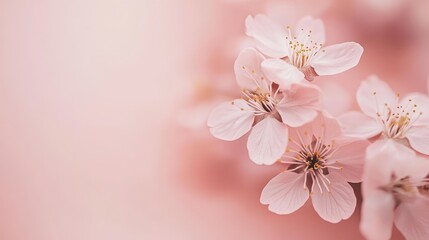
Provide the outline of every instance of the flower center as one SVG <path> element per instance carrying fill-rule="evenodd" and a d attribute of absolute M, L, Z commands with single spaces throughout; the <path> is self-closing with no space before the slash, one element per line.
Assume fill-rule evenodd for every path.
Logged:
<path fill-rule="evenodd" d="M 273 95 L 275 96 L 273 98 L 270 93 L 266 92 L 259 88 L 255 89 L 257 90 L 251 91 L 253 90 L 244 89 L 242 90 L 242 94 L 244 95 L 249 106 L 251 106 L 255 111 L 255 115 L 260 115 L 273 112 L 277 103 L 277 100 L 275 99 L 277 92 Z"/>
<path fill-rule="evenodd" d="M 300 69 L 304 69 L 308 67 L 310 61 L 317 53 L 323 45 L 322 43 L 318 43 L 311 40 L 311 36 L 312 32 L 311 30 L 306 31 L 302 28 L 296 35 L 292 34 L 290 26 L 287 26 L 287 33 L 286 40 L 288 41 L 288 45 L 290 49 L 290 52 L 288 57 L 291 64 L 295 66 Z"/>
<path fill-rule="evenodd" d="M 317 153 L 313 155 L 311 155 L 306 157 L 305 162 L 307 166 L 308 170 L 309 169 L 317 170 L 323 167 L 323 163 L 321 161 L 319 165 L 319 157 Z"/>
<path fill-rule="evenodd" d="M 256 90 L 245 89 L 240 90 L 245 98 L 243 98 L 251 108 L 252 107 L 255 115 L 263 115 L 268 113 L 272 113 L 275 111 L 275 107 L 279 100 L 277 96 L 281 88 L 267 80 L 262 74 L 252 69 L 242 65 L 242 69 L 245 75 L 247 75 L 248 79 L 253 81 L 254 85 L 256 86 Z"/>
<path fill-rule="evenodd" d="M 428 194 L 429 186 L 429 182 L 428 184 L 429 179 L 425 178 L 421 179 L 414 179 L 408 176 L 399 179 L 393 174 L 391 178 L 391 183 L 386 186 L 380 188 L 393 194 L 397 202 L 399 202 L 407 199 L 414 198 Z"/>
<path fill-rule="evenodd" d="M 304 184 L 304 188 L 307 188 L 307 183 L 308 177 L 310 177 L 312 186 L 317 186 L 322 194 L 324 191 L 331 192 L 329 187 L 330 181 L 326 175 L 329 173 L 329 169 L 341 170 L 343 167 L 335 166 L 338 162 L 328 162 L 329 159 L 335 151 L 333 144 L 324 144 L 322 137 L 310 136 L 305 131 L 303 137 L 298 130 L 298 139 L 289 138 L 289 140 L 293 145 L 297 146 L 297 150 L 289 148 L 285 151 L 294 154 L 283 156 L 288 160 L 283 160 L 280 162 L 291 164 L 292 168 L 288 169 L 288 171 L 294 171 L 305 174 Z M 311 144 L 305 144 L 302 139 L 308 139 L 308 137 L 312 138 Z M 311 187 L 311 191 L 313 191 L 313 187 Z"/>
<path fill-rule="evenodd" d="M 398 104 L 397 106 L 393 108 L 386 103 L 385 102 L 384 106 L 382 110 L 377 112 L 377 119 L 383 127 L 383 131 L 385 136 L 391 138 L 403 138 L 406 132 L 418 119 L 423 113 L 418 111 L 417 105 L 412 99 L 408 99 L 407 104 L 403 105 Z M 372 93 L 375 97 L 376 92 Z M 398 96 L 399 99 L 399 93 Z"/>

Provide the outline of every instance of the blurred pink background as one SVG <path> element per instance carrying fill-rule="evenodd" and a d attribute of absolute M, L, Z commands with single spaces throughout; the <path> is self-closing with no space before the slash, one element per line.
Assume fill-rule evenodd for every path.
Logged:
<path fill-rule="evenodd" d="M 333 77 L 321 77 L 316 80 L 321 87 L 338 93 L 325 99 L 326 107 L 335 115 L 357 107 L 353 96 L 360 81 L 375 72 L 398 92 L 420 91 L 425 93 L 429 62 L 429 3 L 424 0 L 361 0 L 283 1 L 229 0 L 207 1 L 192 0 L 174 1 L 168 0 L 118 1 L 112 0 L 41 1 L 20 0 L 10 1 L 0 0 L 0 239 L 12 240 L 175 239 L 337 239 L 362 239 L 358 229 L 360 211 L 358 207 L 352 218 L 335 225 L 321 220 L 309 204 L 297 212 L 286 216 L 276 216 L 259 203 L 260 192 L 268 180 L 282 170 L 281 166 L 261 167 L 248 160 L 244 141 L 224 142 L 211 137 L 205 125 L 206 116 L 213 105 L 238 94 L 232 70 L 233 62 L 240 49 L 250 44 L 244 33 L 244 19 L 249 14 L 265 13 L 285 23 L 292 23 L 304 14 L 320 17 L 326 22 L 327 44 L 346 41 L 356 41 L 363 45 L 365 52 L 358 67 Z M 403 239 L 396 230 L 394 239 Z M 354 188 L 359 195 L 359 185 Z"/>

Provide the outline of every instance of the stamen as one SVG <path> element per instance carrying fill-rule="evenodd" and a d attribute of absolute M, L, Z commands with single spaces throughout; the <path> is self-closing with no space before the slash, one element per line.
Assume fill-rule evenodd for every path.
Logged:
<path fill-rule="evenodd" d="M 321 186 L 316 175 L 314 171 L 309 172 L 312 174 L 313 181 L 313 183 L 315 178 L 315 181 L 317 184 L 320 190 L 321 194 L 323 194 L 323 191 Z M 313 176 L 314 174 L 314 178 Z"/>
<path fill-rule="evenodd" d="M 303 173 L 305 174 L 304 179 L 304 189 L 307 189 L 307 177 L 308 173 Z"/>

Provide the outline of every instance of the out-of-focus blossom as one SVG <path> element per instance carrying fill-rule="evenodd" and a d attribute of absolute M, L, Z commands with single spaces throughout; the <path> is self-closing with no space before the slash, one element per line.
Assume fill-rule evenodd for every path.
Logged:
<path fill-rule="evenodd" d="M 278 214 L 289 214 L 303 206 L 310 196 L 315 210 L 324 220 L 335 223 L 350 217 L 354 211 L 356 204 L 356 199 L 352 187 L 346 182 L 352 182 L 356 183 L 361 181 L 363 166 L 364 154 L 369 142 L 365 140 L 360 140 L 342 136 L 341 130 L 337 121 L 320 114 L 314 121 L 291 131 L 289 139 L 290 143 L 280 162 L 290 165 L 288 169 L 273 178 L 262 191 L 261 203 L 269 205 L 269 210 Z"/>
<path fill-rule="evenodd" d="M 429 239 L 429 200 L 427 197 L 429 186 L 429 181 L 426 177 L 429 172 L 429 162 L 415 155 L 414 150 L 402 151 L 405 147 L 392 140 L 388 139 L 383 141 L 379 141 L 367 148 L 367 159 L 362 187 L 364 199 L 362 207 L 362 215 L 360 227 L 362 232 L 367 239 L 372 240 L 386 240 L 391 238 L 393 222 L 406 239 L 419 240 L 424 240 Z"/>
<path fill-rule="evenodd" d="M 319 89 L 313 86 L 307 86 L 295 84 L 290 90 L 281 91 L 279 87 L 264 76 L 261 70 L 261 63 L 265 58 L 254 49 L 249 48 L 242 51 L 236 61 L 234 67 L 237 81 L 242 89 L 241 92 L 245 98 L 222 103 L 213 110 L 209 116 L 208 121 L 208 125 L 213 136 L 223 140 L 231 141 L 239 138 L 245 134 L 252 128 L 247 144 L 249 155 L 251 160 L 258 164 L 265 164 L 269 165 L 275 163 L 280 158 L 283 153 L 288 141 L 288 126 L 295 127 L 301 126 L 315 118 L 317 114 L 318 107 L 320 103 L 320 94 Z"/>
<path fill-rule="evenodd" d="M 429 99 L 426 95 L 418 93 L 413 93 L 399 100 L 399 94 L 394 93 L 388 85 L 375 76 L 371 76 L 366 80 L 362 82 L 357 92 L 357 101 L 363 113 L 359 112 L 350 112 L 345 114 L 340 117 L 345 133 L 351 136 L 365 138 L 369 138 L 378 136 L 378 139 L 387 138 L 394 139 L 410 145 L 415 150 L 424 154 L 429 154 L 429 129 L 428 125 L 429 117 Z"/>
<path fill-rule="evenodd" d="M 357 65 L 363 52 L 363 48 L 358 43 L 352 42 L 347 42 L 326 47 L 322 47 L 325 41 L 324 23 L 319 19 L 314 19 L 308 16 L 301 19 L 293 30 L 290 26 L 284 27 L 264 15 L 258 15 L 254 17 L 248 16 L 246 20 L 247 35 L 251 36 L 255 40 L 256 46 L 261 52 L 271 58 L 264 61 L 262 65 L 265 74 L 270 78 L 277 79 L 281 88 L 289 88 L 291 84 L 301 82 L 304 78 L 310 81 L 316 76 L 323 75 L 331 75 L 343 72 Z"/>

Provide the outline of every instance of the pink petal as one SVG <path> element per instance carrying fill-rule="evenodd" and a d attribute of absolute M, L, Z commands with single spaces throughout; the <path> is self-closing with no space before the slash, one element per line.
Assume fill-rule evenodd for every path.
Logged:
<path fill-rule="evenodd" d="M 234 70 L 237 82 L 242 89 L 256 90 L 258 87 L 267 90 L 269 84 L 262 73 L 261 68 L 261 64 L 264 58 L 258 51 L 252 48 L 247 48 L 242 50 L 236 60 L 234 64 Z"/>
<path fill-rule="evenodd" d="M 400 101 L 400 105 L 404 107 L 404 108 L 408 106 L 408 109 L 407 109 L 410 114 L 413 114 L 412 110 L 416 110 L 416 111 L 415 115 L 419 115 L 417 119 L 414 121 L 413 126 L 417 126 L 428 125 L 429 121 L 429 97 L 426 95 L 419 93 L 412 93 L 407 95 Z M 414 105 L 418 106 L 413 109 L 412 106 Z M 413 101 L 408 101 L 411 99 Z"/>
<path fill-rule="evenodd" d="M 211 134 L 217 138 L 224 140 L 229 141 L 235 140 L 239 138 L 249 131 L 252 126 L 254 119 L 254 114 L 253 112 L 244 100 L 238 99 L 231 102 L 226 102 L 222 103 L 212 110 L 208 118 L 208 126 L 210 129 Z"/>
<path fill-rule="evenodd" d="M 409 203 L 403 203 L 398 206 L 395 212 L 395 224 L 399 231 L 403 234 L 406 239 L 419 240 L 425 240 L 429 239 L 429 201 L 426 199 L 419 199 Z"/>
<path fill-rule="evenodd" d="M 376 187 L 385 185 L 390 183 L 392 172 L 399 178 L 404 177 L 409 175 L 409 173 L 414 171 L 414 164 L 410 164 L 410 162 L 414 162 L 416 158 L 415 151 L 392 139 L 383 139 L 385 140 L 380 140 L 373 143 L 367 148 L 366 155 L 366 162 L 364 178 L 364 183 L 369 184 Z"/>
<path fill-rule="evenodd" d="M 288 148 L 284 156 L 287 162 L 287 156 L 291 157 L 296 155 L 296 151 L 301 151 L 302 145 L 310 145 L 314 139 L 313 136 L 323 138 L 324 144 L 333 144 L 336 139 L 341 136 L 341 131 L 338 123 L 335 119 L 330 117 L 323 113 L 319 113 L 314 120 L 299 127 L 291 129 L 289 135 L 289 139 Z M 289 151 L 294 149 L 295 151 Z"/>
<path fill-rule="evenodd" d="M 408 139 L 410 144 L 413 149 L 419 152 L 424 154 L 429 155 L 429 127 L 425 127 L 421 126 L 423 127 L 413 127 L 407 130 L 406 134 L 406 138 Z"/>
<path fill-rule="evenodd" d="M 313 137 L 312 133 L 313 129 L 311 122 L 296 128 L 291 128 L 289 134 L 289 139 L 288 148 L 285 154 L 285 155 L 290 156 L 296 156 L 296 151 L 300 151 L 302 145 L 309 145 L 313 141 Z M 296 150 L 294 151 L 287 151 L 289 150 Z"/>
<path fill-rule="evenodd" d="M 313 120 L 317 115 L 317 111 L 320 105 L 320 92 L 318 88 L 313 86 L 306 86 L 294 84 L 289 91 L 287 91 L 284 98 L 277 104 L 277 109 L 282 118 L 283 122 L 292 127 L 296 127 L 301 126 Z"/>
<path fill-rule="evenodd" d="M 380 190 L 376 190 L 366 196 L 363 201 L 362 206 L 362 210 L 360 226 L 361 233 L 369 240 L 386 240 L 390 239 L 393 226 L 394 210 L 395 203 L 394 199 L 392 195 Z"/>
<path fill-rule="evenodd" d="M 308 189 L 304 188 L 304 174 L 299 174 L 292 172 L 283 172 L 278 175 L 269 181 L 269 182 L 264 188 L 261 195 L 260 201 L 262 204 L 269 205 L 269 210 L 277 214 L 289 214 L 297 210 L 304 205 L 310 195 Z"/>
<path fill-rule="evenodd" d="M 353 112 L 348 112 L 339 116 L 339 120 L 341 124 L 342 128 L 344 134 L 348 136 L 366 139 L 376 136 L 382 132 L 382 127 L 375 119 L 371 118 L 364 114 L 356 111 L 351 111 Z"/>
<path fill-rule="evenodd" d="M 322 138 L 324 143 L 328 144 L 333 143 L 334 139 L 339 137 L 342 135 L 340 127 L 338 122 L 334 118 L 327 116 L 327 113 L 320 112 L 312 121 L 295 129 L 294 133 L 290 135 L 290 138 L 297 139 L 299 144 L 305 144 L 303 145 L 310 144 L 313 140 L 313 134 L 317 139 L 318 137 Z"/>
<path fill-rule="evenodd" d="M 256 15 L 254 19 L 251 15 L 247 17 L 245 22 L 246 28 L 246 34 L 251 37 L 255 40 L 257 49 L 266 55 L 275 58 L 280 58 L 284 57 L 288 55 L 288 46 L 285 38 L 286 36 L 286 30 L 279 24 L 275 22 L 266 16 L 262 15 Z"/>
<path fill-rule="evenodd" d="M 287 145 L 288 135 L 288 130 L 287 126 L 272 117 L 267 117 L 254 126 L 249 136 L 247 144 L 247 148 L 249 153 L 250 159 L 257 164 L 261 164 L 270 165 L 274 164 L 283 154 L 285 150 Z"/>
<path fill-rule="evenodd" d="M 357 43 L 353 42 L 347 42 L 345 43 L 337 44 L 322 48 L 311 61 L 310 65 L 314 68 L 315 72 L 319 75 L 331 75 L 343 72 L 352 68 L 356 66 L 359 62 L 361 56 L 363 52 L 362 46 Z"/>
<path fill-rule="evenodd" d="M 425 178 L 428 176 L 429 172 L 429 161 L 427 157 L 420 157 L 424 155 L 417 155 L 415 159 L 413 160 L 411 166 L 408 168 L 403 169 L 408 172 L 400 173 L 403 176 L 407 175 L 412 177 L 416 179 L 420 179 Z"/>
<path fill-rule="evenodd" d="M 262 69 L 267 78 L 279 85 L 281 89 L 289 89 L 293 83 L 300 83 L 304 79 L 304 75 L 299 69 L 283 60 L 277 59 L 269 59 L 262 62 Z"/>
<path fill-rule="evenodd" d="M 356 198 L 353 189 L 341 176 L 336 173 L 329 173 L 327 176 L 331 182 L 328 186 L 330 191 L 325 191 L 322 193 L 317 189 L 313 190 L 311 197 L 314 208 L 321 218 L 329 222 L 333 223 L 337 223 L 344 219 L 348 219 L 353 213 L 356 206 Z"/>
<path fill-rule="evenodd" d="M 300 42 L 304 42 L 306 41 L 302 41 L 306 39 L 309 32 L 310 31 L 311 31 L 310 35 L 310 39 L 314 42 L 320 44 L 324 44 L 325 42 L 325 31 L 323 22 L 319 19 L 315 19 L 310 16 L 306 16 L 306 17 L 301 18 L 298 22 L 294 30 L 295 30 L 295 35 L 297 36 L 301 36 L 304 38 L 300 40 Z M 301 32 L 305 32 L 302 35 Z"/>
<path fill-rule="evenodd" d="M 385 103 L 392 108 L 396 107 L 397 103 L 397 96 L 389 86 L 388 84 L 383 81 L 381 81 L 378 77 L 373 75 L 361 83 L 357 91 L 357 101 L 362 111 L 367 115 L 372 118 L 377 118 L 377 113 L 382 113 L 385 108 Z"/>
<path fill-rule="evenodd" d="M 338 147 L 338 149 L 332 156 L 329 160 L 329 162 L 333 162 L 337 161 L 338 163 L 344 169 L 336 170 L 346 181 L 356 183 L 361 182 L 362 180 L 363 169 L 365 160 L 365 153 L 366 149 L 369 145 L 369 142 L 365 140 L 349 140 L 348 144 Z"/>
<path fill-rule="evenodd" d="M 317 137 L 321 137 L 321 138 L 325 144 L 333 144 L 336 138 L 342 136 L 342 133 L 340 125 L 338 121 L 334 118 L 330 116 L 325 112 L 326 113 L 319 113 L 317 118 L 313 121 L 311 122 L 313 134 Z"/>

